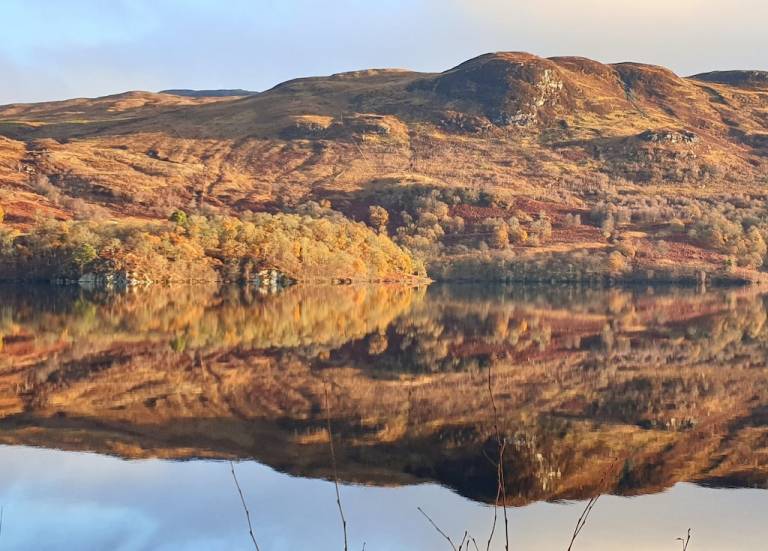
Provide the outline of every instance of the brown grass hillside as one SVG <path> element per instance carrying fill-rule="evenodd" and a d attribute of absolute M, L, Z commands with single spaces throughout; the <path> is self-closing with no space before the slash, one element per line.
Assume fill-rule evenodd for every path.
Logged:
<path fill-rule="evenodd" d="M 495 53 L 477 57 L 440 74 L 428 74 L 397 70 L 370 70 L 288 81 L 262 93 L 243 97 L 195 97 L 133 92 L 100 98 L 0 107 L 0 203 L 6 212 L 6 222 L 21 227 L 32 224 L 37 216 L 76 217 L 84 205 L 98 205 L 110 216 L 165 217 L 174 209 L 213 209 L 230 212 L 285 209 L 308 200 L 330 199 L 334 207 L 357 219 L 365 219 L 368 204 L 382 203 L 371 191 L 383 180 L 398 183 L 419 182 L 438 187 L 475 189 L 523 200 L 535 200 L 577 214 L 605 199 L 630 198 L 637 203 L 652 197 L 664 201 L 762 201 L 768 172 L 768 82 L 763 73 L 752 71 L 718 72 L 683 78 L 662 67 L 630 63 L 607 65 L 583 58 L 565 57 L 546 59 L 523 53 Z M 705 254 L 687 251 L 671 239 L 669 248 L 688 263 Z M 654 248 L 661 237 L 646 234 L 634 245 Z M 501 210 L 502 218 L 515 214 L 515 203 Z M 392 233 L 399 212 L 390 212 Z M 50 186 L 56 189 L 57 201 L 50 200 Z M 584 220 L 584 226 L 597 226 L 600 222 Z M 629 224 L 625 231 L 645 231 Z M 693 215 L 682 223 L 696 222 Z"/>

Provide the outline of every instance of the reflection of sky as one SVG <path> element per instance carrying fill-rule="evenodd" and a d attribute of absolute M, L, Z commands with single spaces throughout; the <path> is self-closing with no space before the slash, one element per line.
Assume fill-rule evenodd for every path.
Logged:
<path fill-rule="evenodd" d="M 197 461 L 171 462 L 157 460 L 127 461 L 104 456 L 18 447 L 0 447 L 0 502 L 5 506 L 0 549 L 105 549 L 126 550 L 153 549 L 251 549 L 243 512 L 226 462 Z M 768 501 L 768 492 L 757 490 L 711 490 L 683 484 L 663 494 L 634 498 L 602 497 L 575 548 L 594 551 L 622 549 L 642 550 L 679 549 L 675 538 L 693 528 L 692 550 L 763 549 L 768 533 L 763 517 Z M 452 536 L 460 540 L 465 529 L 470 530 L 484 550 L 493 510 L 434 485 L 396 488 L 341 487 L 342 499 L 349 525 L 350 549 L 366 548 L 372 551 L 447 549 L 447 545 L 416 510 L 419 505 Z M 310 549 L 342 549 L 341 534 L 332 483 L 324 481 L 292 478 L 255 463 L 239 463 L 236 468 L 252 514 L 257 539 L 263 551 Z M 564 505 L 541 503 L 509 511 L 512 549 L 564 550 L 583 504 Z M 495 549 L 504 548 L 500 538 Z"/>

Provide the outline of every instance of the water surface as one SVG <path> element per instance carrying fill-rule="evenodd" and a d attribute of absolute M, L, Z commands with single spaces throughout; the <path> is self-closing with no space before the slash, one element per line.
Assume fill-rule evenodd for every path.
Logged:
<path fill-rule="evenodd" d="M 494 515 L 499 515 L 491 549 L 505 548 L 501 501 L 508 505 L 510 547 L 518 549 L 566 549 L 586 499 L 601 495 L 574 549 L 615 549 L 618 541 L 633 549 L 678 549 L 676 539 L 692 528 L 691 549 L 760 549 L 768 534 L 760 515 L 768 503 L 768 411 L 766 298 L 752 289 L 701 291 L 679 288 L 598 290 L 567 287 L 435 286 L 429 287 L 295 287 L 275 297 L 240 288 L 178 287 L 120 294 L 67 289 L 0 287 L 0 500 L 4 511 L 0 544 L 16 549 L 252 549 L 229 461 L 234 461 L 261 549 L 343 549 L 333 480 L 338 478 L 352 549 L 383 549 L 451 549 L 415 507 L 422 507 L 458 544 L 467 530 L 485 550 Z M 502 448 L 503 486 L 496 465 Z"/>

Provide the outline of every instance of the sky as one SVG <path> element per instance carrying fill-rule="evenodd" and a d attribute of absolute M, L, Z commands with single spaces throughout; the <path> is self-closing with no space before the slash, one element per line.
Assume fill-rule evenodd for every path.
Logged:
<path fill-rule="evenodd" d="M 2 548 L 27 551 L 66 549 L 136 551 L 151 549 L 162 551 L 252 550 L 245 517 L 226 461 L 162 461 L 157 459 L 126 461 L 113 457 L 36 448 L 0 446 L 0 502 L 3 507 Z M 636 551 L 680 550 L 678 538 L 692 527 L 691 551 L 764 550 L 768 529 L 764 521 L 768 492 L 757 489 L 716 490 L 680 483 L 665 492 L 629 498 L 606 495 L 598 501 L 574 547 L 579 550 L 614 551 L 621 548 Z M 478 547 L 485 549 L 493 518 L 493 508 L 469 500 L 433 483 L 389 488 L 341 484 L 340 493 L 348 526 L 349 550 L 358 551 L 364 546 L 371 551 L 400 551 L 404 549 L 450 551 L 450 547 L 415 508 L 421 508 L 458 543 L 465 529 L 478 538 Z M 237 462 L 236 474 L 250 512 L 257 541 L 264 551 L 311 550 L 338 551 L 344 547 L 332 481 L 292 477 L 251 461 Z M 585 504 L 581 502 L 553 503 L 541 502 L 508 510 L 510 542 L 513 549 L 562 551 L 566 546 Z M 500 511 L 491 550 L 505 549 Z"/>
<path fill-rule="evenodd" d="M 605 62 L 634 61 L 664 65 L 682 75 L 718 69 L 768 69 L 767 39 L 768 3 L 764 0 L 64 0 L 0 0 L 0 104 L 95 96 L 131 90 L 159 90 L 169 88 L 242 88 L 261 91 L 291 78 L 375 67 L 396 67 L 427 71 L 442 71 L 479 54 L 494 51 L 527 51 L 541 56 L 578 55 Z"/>

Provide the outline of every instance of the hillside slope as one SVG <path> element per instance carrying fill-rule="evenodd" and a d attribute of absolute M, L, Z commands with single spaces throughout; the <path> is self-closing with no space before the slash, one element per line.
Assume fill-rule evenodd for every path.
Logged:
<path fill-rule="evenodd" d="M 615 250 L 616 229 L 633 241 L 633 249 L 671 249 L 663 255 L 697 270 L 704 265 L 720 268 L 730 254 L 741 267 L 760 267 L 735 245 L 705 242 L 689 234 L 693 224 L 712 208 L 737 209 L 762 205 L 768 173 L 768 79 L 759 71 L 727 71 L 682 78 L 665 68 L 634 63 L 607 65 L 578 57 L 544 58 L 522 53 L 494 53 L 480 56 L 437 75 L 390 69 L 369 70 L 288 81 L 260 94 L 242 97 L 201 97 L 135 92 L 93 99 L 0 107 L 0 203 L 6 211 L 6 222 L 22 228 L 42 213 L 61 218 L 93 215 L 84 205 L 96 205 L 110 216 L 165 217 L 174 209 L 223 211 L 286 210 L 308 200 L 326 200 L 352 218 L 367 220 L 369 205 L 383 203 L 393 190 L 416 183 L 430 191 L 456 188 L 485 194 L 484 198 L 461 197 L 458 205 L 449 204 L 451 223 L 436 213 L 441 231 L 455 237 L 427 236 L 431 246 L 402 241 L 430 258 L 456 256 L 459 244 L 473 251 L 487 246 L 528 254 L 548 241 L 571 253 L 575 244 L 598 243 L 608 253 Z M 536 241 L 509 238 L 493 247 L 495 227 L 479 224 L 492 217 L 508 224 L 512 215 Z M 400 216 L 411 205 L 388 205 L 388 231 L 420 238 L 426 233 Z M 656 224 L 678 218 L 684 226 L 676 239 L 658 235 Z M 545 213 L 556 235 L 532 229 L 526 217 Z M 565 216 L 583 218 L 567 239 L 556 230 L 567 228 Z M 629 217 L 594 210 L 605 204 L 630 210 Z M 756 215 L 751 211 L 731 220 L 749 229 L 743 218 Z M 642 216 L 645 208 L 662 209 L 656 216 Z M 611 214 L 610 232 L 597 231 Z M 416 226 L 420 225 L 420 212 L 410 212 Z M 620 252 L 631 265 L 636 257 Z"/>

